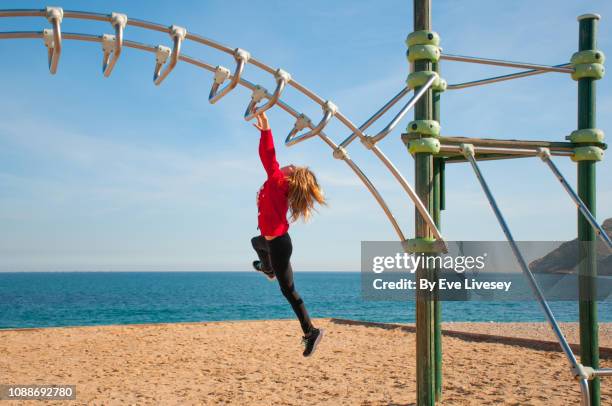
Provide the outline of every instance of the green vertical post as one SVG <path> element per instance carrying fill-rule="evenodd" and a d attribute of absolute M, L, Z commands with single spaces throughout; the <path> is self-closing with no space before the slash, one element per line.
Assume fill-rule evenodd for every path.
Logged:
<path fill-rule="evenodd" d="M 591 246 L 595 244 L 596 235 L 593 229 L 580 212 L 578 212 L 578 239 L 580 241 L 579 294 L 580 342 L 581 364 L 595 368 L 599 368 L 598 324 L 595 279 L 597 275 L 597 265 L 596 250 Z M 595 78 L 589 77 L 583 77 L 578 80 L 578 129 L 596 128 L 596 109 Z M 589 209 L 594 216 L 596 211 L 596 160 L 581 160 L 577 162 L 578 180 L 578 195 Z M 586 14 L 578 17 L 579 25 L 579 51 L 592 50 L 597 50 L 596 38 L 599 16 L 594 14 Z M 598 378 L 590 381 L 591 406 L 600 406 L 600 383 Z"/>
<path fill-rule="evenodd" d="M 417 406 L 435 406 L 434 341 L 434 309 L 432 297 L 433 293 L 427 290 L 418 289 L 416 296 L 416 328 L 417 332 L 416 343 Z M 415 184 L 416 192 L 431 214 L 433 199 L 432 189 L 433 183 L 433 163 L 432 154 L 428 152 L 415 152 Z M 431 30 L 431 0 L 413 0 L 414 31 Z M 432 120 L 433 116 L 432 105 L 432 91 L 428 90 L 415 106 L 414 120 Z M 430 237 L 428 228 L 424 220 L 415 209 L 415 235 L 417 239 Z M 414 71 L 430 71 L 432 67 L 432 62 L 425 59 L 414 60 Z M 431 271 L 426 267 L 420 266 L 416 272 L 416 280 L 425 279 L 431 280 Z"/>
<path fill-rule="evenodd" d="M 439 298 L 438 283 L 436 283 L 436 289 L 434 299 L 434 354 L 435 360 L 434 364 L 435 376 L 435 389 L 436 401 L 440 401 L 442 396 L 442 342 L 441 323 L 442 319 L 441 310 L 441 305 Z M 432 217 L 439 230 L 441 229 L 441 205 L 443 182 L 442 176 L 444 162 L 442 157 L 433 157 L 433 210 Z M 440 122 L 440 98 L 441 92 L 434 90 L 433 95 L 432 115 L 434 121 Z M 439 63 L 437 62 L 432 64 L 432 70 L 439 74 Z M 439 281 L 439 270 L 436 269 L 435 281 Z"/>

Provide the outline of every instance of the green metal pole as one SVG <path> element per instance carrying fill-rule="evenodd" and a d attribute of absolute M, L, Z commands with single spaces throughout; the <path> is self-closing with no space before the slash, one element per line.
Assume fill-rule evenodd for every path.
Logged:
<path fill-rule="evenodd" d="M 582 365 L 599 368 L 598 324 L 595 279 L 597 275 L 597 264 L 596 251 L 594 247 L 596 236 L 594 231 L 582 214 L 578 211 L 578 239 L 580 243 L 580 251 L 579 256 L 582 260 L 579 269 L 579 299 L 580 337 L 580 352 Z M 596 106 L 595 79 L 586 77 L 578 80 L 578 129 L 596 128 Z M 578 179 L 578 195 L 594 216 L 596 209 L 596 160 L 582 160 L 577 163 Z M 596 39 L 598 16 L 593 14 L 587 14 L 579 17 L 579 51 L 597 49 Z M 591 406 L 600 406 L 600 383 L 598 378 L 590 381 Z"/>
<path fill-rule="evenodd" d="M 439 298 L 438 283 L 436 283 L 436 288 L 434 300 L 434 348 L 435 364 L 434 362 L 435 378 L 436 401 L 441 401 L 442 395 L 442 342 L 441 323 L 442 319 L 441 310 L 441 305 Z M 442 181 L 442 176 L 444 162 L 442 158 L 435 157 L 433 160 L 433 211 L 432 216 L 437 228 L 441 229 L 441 207 L 442 190 L 443 186 Z M 438 91 L 433 91 L 433 119 L 440 123 L 440 97 L 441 93 Z M 432 63 L 432 70 L 439 74 L 439 63 Z M 439 270 L 436 269 L 435 281 L 439 281 Z"/>
<path fill-rule="evenodd" d="M 417 333 L 416 342 L 417 406 L 435 406 L 434 339 L 434 309 L 431 291 L 418 289 L 416 296 L 416 325 Z M 433 199 L 433 161 L 431 153 L 423 152 L 416 152 L 415 157 L 415 184 L 416 192 L 431 214 Z M 414 0 L 413 4 L 414 26 L 414 31 L 431 30 L 431 0 Z M 415 106 L 415 120 L 429 120 L 433 119 L 432 102 L 432 91 L 428 90 Z M 415 232 L 416 238 L 430 238 L 428 227 L 419 213 L 415 209 Z M 427 60 L 416 60 L 414 64 L 414 71 L 431 71 L 431 62 Z M 420 266 L 416 272 L 417 280 L 425 279 L 432 280 L 430 269 Z"/>
<path fill-rule="evenodd" d="M 446 158 L 442 159 L 442 158 L 438 160 L 439 164 L 440 189 L 440 200 L 439 202 L 440 206 L 440 210 L 443 211 L 446 209 L 445 200 L 446 195 L 445 192 L 445 168 Z M 440 228 L 440 226 L 437 227 Z"/>

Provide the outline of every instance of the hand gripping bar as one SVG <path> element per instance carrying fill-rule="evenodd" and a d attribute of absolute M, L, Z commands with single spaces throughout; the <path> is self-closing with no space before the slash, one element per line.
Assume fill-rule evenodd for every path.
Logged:
<path fill-rule="evenodd" d="M 121 53 L 123 42 L 123 33 L 128 21 L 127 15 L 113 12 L 111 15 L 111 23 L 115 30 L 115 35 L 103 34 L 102 38 L 103 60 L 103 65 L 102 69 L 105 77 L 109 77 Z"/>
<path fill-rule="evenodd" d="M 44 43 L 48 51 L 48 65 L 51 75 L 56 73 L 62 48 L 61 24 L 63 17 L 63 9 L 59 7 L 46 7 L 46 18 L 52 24 L 52 29 L 43 29 L 43 35 Z"/>
<path fill-rule="evenodd" d="M 156 55 L 156 62 L 154 74 L 154 84 L 159 86 L 174 68 L 178 62 L 182 43 L 186 36 L 187 32 L 185 28 L 173 25 L 169 29 L 169 33 L 173 40 L 173 48 L 171 52 L 169 48 L 158 44 Z M 169 56 L 171 57 L 170 61 L 162 73 L 161 70 Z"/>
<path fill-rule="evenodd" d="M 233 75 L 231 75 L 229 69 L 222 66 L 217 66 L 214 73 L 214 81 L 209 94 L 209 103 L 214 104 L 230 92 L 238 85 L 240 78 L 245 66 L 250 58 L 250 53 L 237 47 L 234 51 L 234 57 L 236 61 L 236 67 Z M 221 86 L 230 76 L 232 77 L 231 81 L 223 88 L 219 90 Z"/>
<path fill-rule="evenodd" d="M 291 75 L 287 72 L 281 69 L 276 69 L 275 76 L 277 84 L 276 88 L 274 92 L 267 103 L 259 107 L 256 107 L 259 102 L 264 98 L 267 93 L 265 89 L 258 85 L 254 91 L 250 102 L 246 109 L 244 117 L 246 121 L 249 121 L 258 115 L 266 111 L 275 105 L 278 101 L 287 83 L 291 82 Z"/>
<path fill-rule="evenodd" d="M 286 138 L 285 143 L 286 146 L 292 146 L 317 135 L 322 131 L 337 112 L 337 106 L 329 100 L 324 103 L 323 107 L 324 115 L 320 122 L 313 128 L 311 122 L 305 115 L 301 114 L 298 118 L 294 126 Z M 312 129 L 308 132 L 297 135 L 298 132 L 307 127 L 311 127 Z"/>

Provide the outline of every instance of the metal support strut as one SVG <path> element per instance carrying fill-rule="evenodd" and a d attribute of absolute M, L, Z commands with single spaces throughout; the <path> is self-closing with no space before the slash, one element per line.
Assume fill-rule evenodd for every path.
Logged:
<path fill-rule="evenodd" d="M 405 96 L 408 94 L 410 89 L 407 87 L 405 87 L 398 93 L 359 127 L 358 130 L 354 132 L 348 137 L 343 141 L 339 145 L 339 147 L 346 148 L 353 141 L 357 138 L 360 132 L 363 133 L 368 128 L 398 102 Z"/>
<path fill-rule="evenodd" d="M 511 74 L 503 75 L 472 81 L 454 84 L 449 84 L 447 87 L 448 90 L 454 90 L 477 86 L 505 81 L 510 80 L 542 74 L 551 72 L 544 70 L 532 69 L 524 71 Z M 572 65 L 569 63 L 563 63 L 565 64 L 554 65 L 553 67 L 558 68 L 569 67 Z"/>
<path fill-rule="evenodd" d="M 437 75 L 432 75 L 414 94 L 412 98 L 405 104 L 386 127 L 374 136 L 368 136 L 363 132 L 368 128 L 383 114 L 390 108 L 389 104 L 393 102 L 393 105 L 399 99 L 397 95 L 388 103 L 384 106 L 359 128 L 360 132 L 355 132 L 350 135 L 345 140 L 341 142 L 340 146 L 346 148 L 355 138 L 360 137 L 362 142 L 369 149 L 378 142 L 385 138 L 388 134 L 392 132 L 401 120 L 415 105 L 425 94 L 437 79 Z"/>
<path fill-rule="evenodd" d="M 543 311 L 548 322 L 572 368 L 572 372 L 575 378 L 580 382 L 582 397 L 582 406 L 588 406 L 590 402 L 588 383 L 589 376 L 584 373 L 584 367 L 578 362 L 560 328 L 536 280 L 518 247 L 504 218 L 482 174 L 474 156 L 474 147 L 470 144 L 462 144 L 461 149 L 464 155 L 471 165 L 476 176 L 499 223 L 510 245 L 515 257 L 527 279 L 534 294 Z"/>
<path fill-rule="evenodd" d="M 540 71 L 565 73 L 573 73 L 574 70 L 570 67 L 542 65 L 529 63 L 517 62 L 494 59 L 446 54 L 442 54 L 440 59 L 453 61 L 473 63 L 491 65 L 507 67 L 529 69 L 534 69 Z"/>
<path fill-rule="evenodd" d="M 608 247 L 612 251 L 612 241 L 605 231 L 597 221 L 588 208 L 569 184 L 558 168 L 551 159 L 550 149 L 545 148 L 538 148 L 538 155 L 542 160 L 548 166 L 559 181 L 577 207 L 599 237 Z"/>

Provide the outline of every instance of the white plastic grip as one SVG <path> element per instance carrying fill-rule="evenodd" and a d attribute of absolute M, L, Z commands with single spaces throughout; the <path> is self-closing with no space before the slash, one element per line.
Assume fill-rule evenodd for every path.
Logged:
<path fill-rule="evenodd" d="M 224 83 L 231 75 L 231 74 L 230 70 L 222 66 L 217 66 L 215 70 L 214 77 L 214 83 L 218 85 L 220 85 Z"/>
<path fill-rule="evenodd" d="M 290 73 L 279 68 L 279 69 L 276 70 L 275 75 L 277 82 L 280 80 L 284 81 L 285 84 L 288 84 L 291 80 L 291 75 Z"/>
<path fill-rule="evenodd" d="M 53 49 L 54 45 L 54 37 L 53 30 L 51 29 L 43 29 L 43 38 L 44 44 L 47 48 L 52 49 Z"/>
<path fill-rule="evenodd" d="M 243 60 L 245 63 L 248 62 L 251 56 L 249 52 L 245 50 L 240 48 L 236 48 L 234 51 L 234 56 L 237 61 L 239 60 Z"/>
<path fill-rule="evenodd" d="M 336 105 L 332 102 L 329 100 L 328 100 L 324 103 L 323 108 L 324 110 L 330 112 L 333 118 L 333 116 L 337 113 L 338 109 L 337 105 Z"/>
<path fill-rule="evenodd" d="M 128 18 L 126 14 L 113 12 L 111 14 L 111 24 L 114 28 L 118 26 L 123 29 L 127 26 Z"/>
<path fill-rule="evenodd" d="M 187 32 L 186 28 L 180 26 L 174 25 L 173 24 L 170 28 L 170 36 L 174 39 L 179 39 L 180 41 L 184 41 L 185 37 L 186 39 Z"/>
<path fill-rule="evenodd" d="M 267 90 L 263 87 L 259 85 L 257 85 L 253 91 L 252 95 L 251 97 L 253 101 L 258 102 L 264 99 L 267 95 Z"/>
<path fill-rule="evenodd" d="M 64 13 L 62 8 L 60 7 L 55 7 L 47 6 L 45 10 L 46 12 L 46 16 L 47 20 L 52 24 L 55 19 L 58 23 L 62 23 Z"/>
<path fill-rule="evenodd" d="M 156 48 L 156 64 L 162 65 L 166 63 L 166 62 L 170 56 L 171 52 L 171 48 L 162 45 L 158 45 Z"/>

